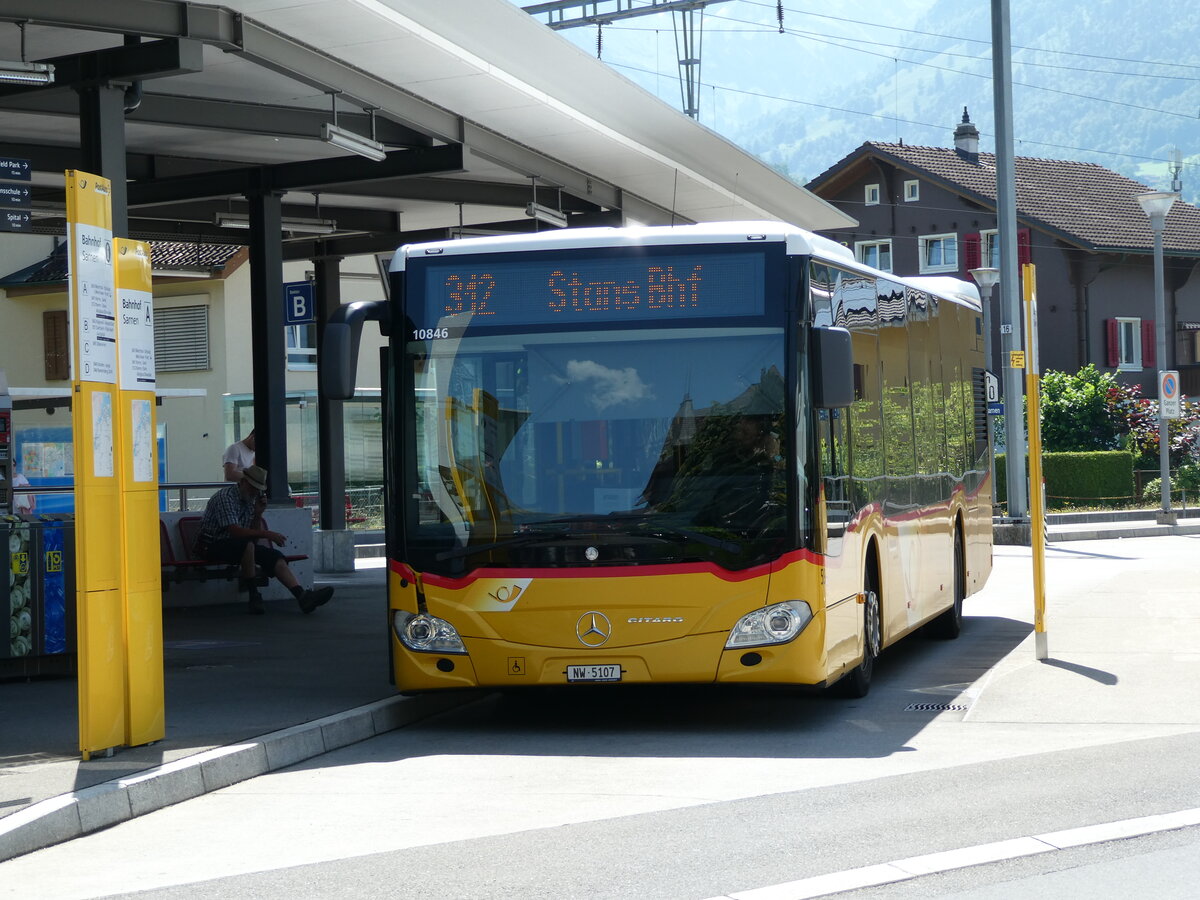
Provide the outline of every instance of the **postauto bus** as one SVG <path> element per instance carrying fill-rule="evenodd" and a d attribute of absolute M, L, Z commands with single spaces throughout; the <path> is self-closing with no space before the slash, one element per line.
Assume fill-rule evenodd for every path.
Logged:
<path fill-rule="evenodd" d="M 875 659 L 886 646 L 919 629 L 950 639 L 961 630 L 963 599 L 983 586 L 991 567 L 991 513 L 979 298 L 975 287 L 952 278 L 904 279 L 862 266 L 840 245 L 783 223 L 746 222 L 669 227 L 595 228 L 406 245 L 392 259 L 390 300 L 344 305 L 326 328 L 322 376 L 330 396 L 350 397 L 362 323 L 375 319 L 388 337 L 384 368 L 389 630 L 394 681 L 400 690 L 607 683 L 744 683 L 831 686 L 858 697 L 869 689 Z"/>

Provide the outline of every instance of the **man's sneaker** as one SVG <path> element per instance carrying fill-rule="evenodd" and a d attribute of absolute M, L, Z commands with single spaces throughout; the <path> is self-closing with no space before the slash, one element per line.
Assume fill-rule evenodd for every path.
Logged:
<path fill-rule="evenodd" d="M 298 599 L 299 606 L 304 613 L 310 613 L 320 606 L 326 603 L 331 597 L 333 593 L 333 587 L 326 586 L 318 589 L 305 591 Z"/>
<path fill-rule="evenodd" d="M 248 613 L 254 615 L 261 615 L 265 613 L 264 603 L 260 594 L 256 591 L 251 591 L 248 601 Z"/>

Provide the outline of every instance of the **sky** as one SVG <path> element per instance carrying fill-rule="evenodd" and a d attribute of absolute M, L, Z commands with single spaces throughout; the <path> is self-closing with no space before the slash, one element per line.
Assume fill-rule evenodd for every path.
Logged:
<path fill-rule="evenodd" d="M 948 147 L 965 104 L 982 133 L 981 150 L 994 150 L 991 72 L 991 1 L 982 0 L 722 0 L 705 9 L 700 46 L 700 121 L 803 183 L 869 139 Z M 1178 146 L 1184 158 L 1185 198 L 1200 188 L 1200 58 L 1187 24 L 1194 16 L 1189 0 L 1010 0 L 1016 155 L 1095 161 L 1161 189 L 1170 188 L 1169 161 Z M 682 106 L 672 14 L 660 13 L 604 26 L 599 55 L 608 65 L 678 109 Z M 588 26 L 558 32 L 594 56 L 597 51 L 597 28 Z"/>

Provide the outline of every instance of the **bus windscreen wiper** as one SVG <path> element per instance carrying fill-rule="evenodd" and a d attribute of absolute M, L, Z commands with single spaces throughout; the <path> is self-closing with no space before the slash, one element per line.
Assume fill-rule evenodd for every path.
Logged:
<path fill-rule="evenodd" d="M 501 540 L 483 544 L 469 544 L 440 552 L 435 556 L 435 560 L 442 561 L 463 558 L 480 552 L 484 552 L 496 549 L 511 549 L 553 538 L 558 538 L 569 536 L 567 531 L 541 531 L 539 532 L 519 532 Z"/>
<path fill-rule="evenodd" d="M 742 553 L 742 546 L 738 543 L 693 530 L 658 523 L 641 516 L 616 516 L 610 514 L 606 521 L 610 524 L 617 522 L 634 525 L 637 531 L 650 536 L 674 540 L 689 540 L 733 554 Z"/>
<path fill-rule="evenodd" d="M 723 551 L 732 554 L 740 554 L 743 547 L 738 543 L 721 539 L 707 534 L 686 529 L 646 523 L 643 527 L 639 527 L 638 531 L 647 535 L 667 539 L 694 541 Z"/>

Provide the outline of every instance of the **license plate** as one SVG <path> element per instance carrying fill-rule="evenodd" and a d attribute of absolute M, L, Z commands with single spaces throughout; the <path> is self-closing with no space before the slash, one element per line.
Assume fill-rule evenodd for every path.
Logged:
<path fill-rule="evenodd" d="M 621 666 L 617 664 L 589 664 L 587 665 L 568 665 L 567 670 L 567 682 L 619 682 L 621 678 Z"/>

